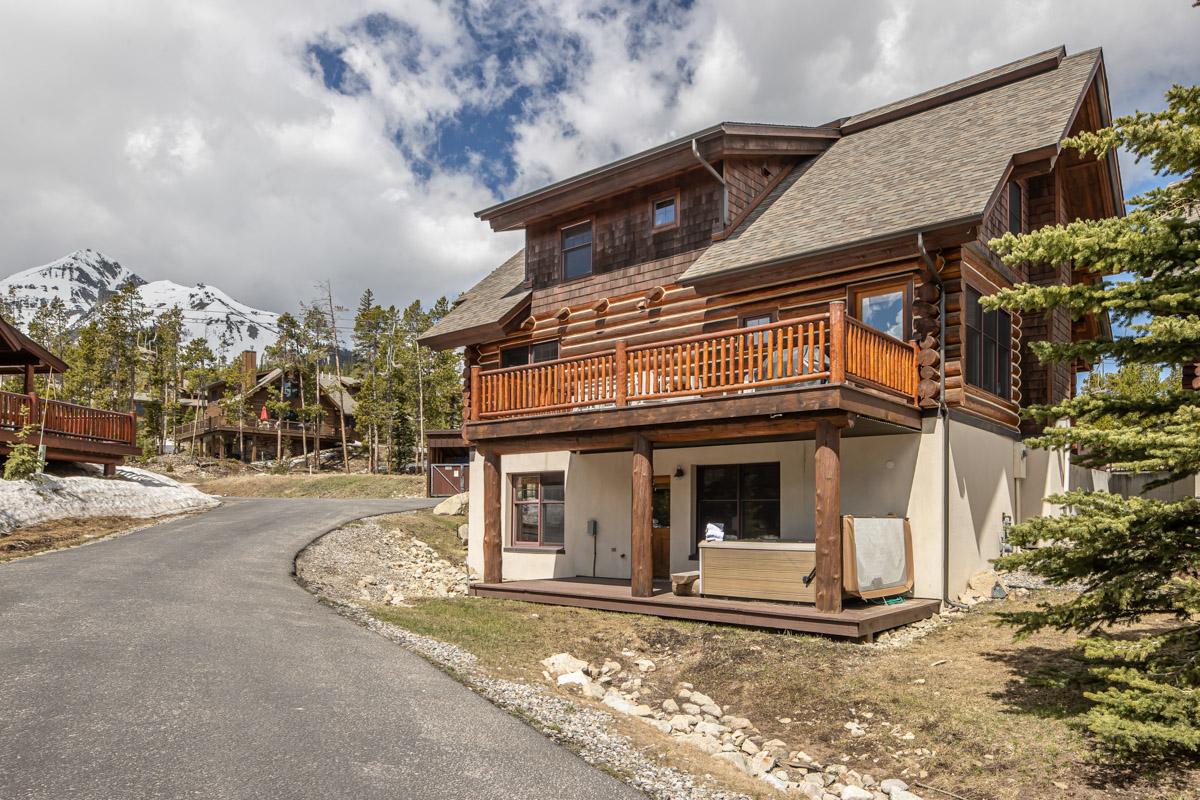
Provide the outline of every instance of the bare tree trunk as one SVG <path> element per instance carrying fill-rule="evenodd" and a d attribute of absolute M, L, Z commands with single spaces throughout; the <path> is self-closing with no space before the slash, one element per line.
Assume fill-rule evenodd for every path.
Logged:
<path fill-rule="evenodd" d="M 321 408 L 320 398 L 322 389 L 321 382 L 320 364 L 318 360 L 316 367 L 316 399 L 318 414 L 316 415 L 315 430 L 314 457 L 317 473 L 321 468 L 320 458 L 321 452 L 321 440 L 323 420 L 324 414 Z"/>
<path fill-rule="evenodd" d="M 303 378 L 303 369 L 299 369 L 299 386 L 301 406 L 301 424 L 302 454 L 307 471 L 312 474 L 312 467 L 308 457 L 307 436 L 308 423 Z"/>
<path fill-rule="evenodd" d="M 342 380 L 339 349 L 340 350 L 339 338 L 337 334 L 336 319 L 330 283 L 326 280 L 325 289 L 326 287 L 334 355 L 335 371 L 340 402 L 337 409 L 340 426 L 340 432 L 344 473 L 349 474 L 350 470 L 345 420 L 344 401 L 346 397 L 346 392 Z"/>

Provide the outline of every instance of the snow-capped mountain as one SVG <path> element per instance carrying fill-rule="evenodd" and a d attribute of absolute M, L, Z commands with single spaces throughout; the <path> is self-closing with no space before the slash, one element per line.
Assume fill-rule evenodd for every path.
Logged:
<path fill-rule="evenodd" d="M 15 302 L 21 313 L 20 324 L 27 325 L 35 310 L 55 296 L 60 297 L 67 307 L 69 323 L 74 326 L 85 323 L 103 301 L 126 281 L 133 281 L 147 309 L 156 316 L 173 307 L 182 309 L 187 338 L 205 338 L 214 352 L 227 358 L 243 350 L 260 351 L 274 342 L 277 314 L 241 304 L 216 287 L 199 284 L 191 288 L 166 280 L 148 282 L 115 261 L 94 250 L 79 250 L 54 262 L 17 273 L 0 281 L 0 298 Z"/>

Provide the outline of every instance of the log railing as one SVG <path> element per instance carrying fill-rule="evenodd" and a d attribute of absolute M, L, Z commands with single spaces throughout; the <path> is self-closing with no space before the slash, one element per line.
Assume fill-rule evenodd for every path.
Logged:
<path fill-rule="evenodd" d="M 914 402 L 918 377 L 914 346 L 844 316 L 844 304 L 832 303 L 828 311 L 765 325 L 631 347 L 620 341 L 611 351 L 527 365 L 485 371 L 473 365 L 470 378 L 470 419 L 478 421 L 681 398 L 743 393 L 760 389 L 852 381 L 901 396 L 905 402 Z"/>
<path fill-rule="evenodd" d="M 241 430 L 247 433 L 274 433 L 280 429 L 286 434 L 306 432 L 310 435 L 317 435 L 318 429 L 320 437 L 334 437 L 340 434 L 340 428 L 323 422 L 318 424 L 314 422 L 301 422 L 297 420 L 264 420 L 248 416 L 242 423 Z M 220 429 L 236 431 L 239 427 L 236 419 L 230 420 L 222 415 L 212 417 L 205 417 L 197 421 L 181 423 L 175 427 L 173 437 L 178 440 L 185 440 L 193 436 Z M 352 430 L 348 425 L 347 430 Z"/>
<path fill-rule="evenodd" d="M 132 445 L 136 444 L 136 424 L 133 414 L 88 407 L 55 400 L 47 400 L 34 396 L 0 391 L 0 428 L 19 430 L 27 424 L 35 426 L 39 431 L 44 430 L 45 434 L 74 439 Z"/>
<path fill-rule="evenodd" d="M 846 346 L 845 370 L 848 375 L 912 399 L 915 404 L 917 398 L 918 370 L 916 361 L 917 351 L 916 343 L 907 343 L 868 326 L 856 319 L 848 317 L 845 342 Z"/>

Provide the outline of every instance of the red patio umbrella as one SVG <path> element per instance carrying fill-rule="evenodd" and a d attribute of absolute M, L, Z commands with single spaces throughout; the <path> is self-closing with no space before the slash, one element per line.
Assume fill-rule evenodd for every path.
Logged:
<path fill-rule="evenodd" d="M 264 403 L 261 409 L 259 417 L 260 417 L 260 421 L 269 421 L 269 416 L 268 411 Z"/>

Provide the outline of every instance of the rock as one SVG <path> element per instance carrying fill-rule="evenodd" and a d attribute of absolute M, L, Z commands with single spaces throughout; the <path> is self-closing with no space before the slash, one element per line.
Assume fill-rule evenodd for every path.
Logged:
<path fill-rule="evenodd" d="M 825 794 L 823 786 L 818 786 L 807 782 L 803 782 L 796 785 L 795 789 L 797 793 L 806 797 L 810 800 L 822 800 Z"/>
<path fill-rule="evenodd" d="M 710 705 L 714 705 L 714 701 L 706 695 L 702 694 L 703 693 L 693 691 L 689 699 L 694 704 L 698 706 Z"/>
<path fill-rule="evenodd" d="M 701 711 L 705 714 L 709 715 L 715 718 L 720 718 L 723 713 L 721 708 L 714 704 L 706 704 L 701 706 Z"/>
<path fill-rule="evenodd" d="M 902 780 L 897 778 L 890 778 L 881 781 L 879 785 L 881 790 L 886 794 L 891 795 L 895 790 L 904 791 L 909 788 L 908 784 Z"/>
<path fill-rule="evenodd" d="M 694 733 L 690 733 L 675 737 L 679 742 L 695 748 L 712 755 L 721 752 L 721 747 L 719 743 L 709 737 Z"/>
<path fill-rule="evenodd" d="M 691 715 L 698 716 L 703 712 L 698 705 L 688 702 L 684 702 L 681 707 L 684 712 Z"/>
<path fill-rule="evenodd" d="M 994 571 L 989 570 L 985 570 L 976 573 L 969 579 L 968 586 L 973 593 L 985 597 L 990 595 L 992 589 L 999 581 L 998 577 Z"/>
<path fill-rule="evenodd" d="M 843 800 L 873 800 L 873 793 L 863 788 L 852 785 L 848 785 L 841 790 L 839 797 Z"/>
<path fill-rule="evenodd" d="M 686 688 L 682 688 L 677 691 L 676 697 L 681 700 L 686 701 L 690 700 L 692 692 Z"/>
<path fill-rule="evenodd" d="M 771 774 L 760 774 L 758 777 L 772 786 L 777 789 L 784 790 L 787 788 L 787 781 Z"/>
<path fill-rule="evenodd" d="M 447 516 L 456 516 L 466 514 L 468 507 L 469 493 L 461 493 L 447 498 L 434 507 L 433 514 Z"/>
<path fill-rule="evenodd" d="M 716 723 L 706 721 L 702 721 L 695 724 L 695 732 L 707 736 L 715 738 L 719 737 L 725 731 L 724 727 Z"/>
<path fill-rule="evenodd" d="M 655 663 L 649 659 L 637 659 L 635 664 L 639 670 L 644 673 L 654 671 L 656 667 Z"/>
<path fill-rule="evenodd" d="M 741 730 L 750 728 L 752 725 L 750 721 L 743 717 L 731 717 L 728 721 L 723 722 L 732 730 Z"/>
<path fill-rule="evenodd" d="M 631 716 L 640 717 L 650 717 L 654 711 L 647 705 L 639 704 L 637 705 L 632 705 L 626 713 Z"/>
<path fill-rule="evenodd" d="M 760 751 L 760 747 L 750 738 L 746 738 L 742 742 L 740 747 L 743 752 L 750 755 L 754 755 Z"/>
<path fill-rule="evenodd" d="M 669 724 L 671 729 L 681 731 L 689 731 L 694 724 L 694 718 L 687 715 L 677 714 L 670 717 Z"/>
<path fill-rule="evenodd" d="M 571 672 L 580 672 L 587 668 L 588 663 L 569 654 L 564 652 L 553 655 L 545 659 L 540 662 L 552 676 L 556 677 Z"/>
<path fill-rule="evenodd" d="M 735 751 L 724 751 L 713 754 L 713 758 L 722 760 L 727 762 L 743 772 L 749 772 L 749 766 L 746 759 L 742 754 Z"/>
<path fill-rule="evenodd" d="M 673 699 L 665 699 L 662 704 L 661 707 L 663 711 L 669 714 L 675 714 L 679 712 L 679 706 Z"/>
<path fill-rule="evenodd" d="M 601 701 L 605 705 L 623 714 L 628 714 L 629 710 L 633 708 L 633 704 L 631 703 L 618 692 L 610 689 L 606 692 Z"/>
<path fill-rule="evenodd" d="M 770 772 L 775 767 L 776 763 L 775 757 L 765 750 L 760 750 L 751 757 L 749 761 L 749 765 L 751 773 L 757 775 Z"/>
<path fill-rule="evenodd" d="M 615 675 L 621 672 L 623 668 L 620 663 L 610 660 L 606 660 L 601 667 L 602 674 L 608 674 Z"/>
<path fill-rule="evenodd" d="M 464 523 L 458 527 L 457 534 L 461 542 L 466 543 L 469 538 L 469 525 Z"/>
<path fill-rule="evenodd" d="M 604 686 L 595 682 L 589 682 L 582 687 L 582 694 L 586 697 L 592 699 L 601 699 L 606 695 L 606 690 Z"/>
<path fill-rule="evenodd" d="M 921 797 L 906 790 L 895 790 L 888 796 L 893 800 L 922 800 Z"/>
<path fill-rule="evenodd" d="M 671 727 L 666 721 L 652 718 L 650 717 L 640 717 L 641 720 L 658 730 L 662 733 L 667 734 L 671 733 Z"/>
<path fill-rule="evenodd" d="M 582 687 L 592 683 L 591 679 L 581 671 L 577 670 L 572 672 L 560 674 L 557 678 L 557 686 L 563 686 L 575 685 Z"/>

